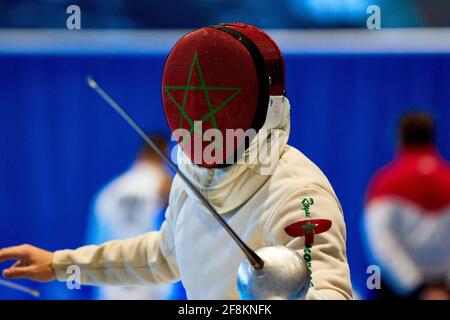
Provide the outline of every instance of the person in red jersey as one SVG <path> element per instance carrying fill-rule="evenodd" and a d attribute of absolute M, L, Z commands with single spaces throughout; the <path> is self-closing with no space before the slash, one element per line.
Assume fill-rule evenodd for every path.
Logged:
<path fill-rule="evenodd" d="M 400 147 L 398 153 L 392 162 L 377 172 L 370 183 L 365 206 L 365 228 L 370 256 L 381 269 L 381 288 L 375 291 L 376 299 L 398 298 L 403 299 L 449 299 L 450 271 L 450 164 L 442 158 L 434 144 L 434 122 L 428 114 L 420 112 L 406 114 L 401 120 L 399 133 Z"/>

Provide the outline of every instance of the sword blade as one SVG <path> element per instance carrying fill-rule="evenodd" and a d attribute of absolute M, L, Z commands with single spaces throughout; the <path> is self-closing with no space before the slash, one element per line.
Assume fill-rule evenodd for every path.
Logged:
<path fill-rule="evenodd" d="M 7 287 L 11 289 L 23 292 L 31 295 L 35 297 L 39 297 L 40 296 L 40 292 L 36 290 L 31 289 L 22 285 L 18 284 L 8 281 L 1 279 L 0 280 L 0 285 Z"/>
<path fill-rule="evenodd" d="M 89 86 L 95 91 L 127 122 L 144 140 L 180 177 L 196 195 L 219 223 L 239 247 L 251 264 L 256 269 L 261 269 L 264 264 L 263 260 L 241 239 L 227 223 L 218 213 L 215 209 L 185 175 L 173 162 L 151 139 L 145 132 L 118 103 L 113 100 L 98 84 L 92 77 L 88 76 L 86 80 Z"/>

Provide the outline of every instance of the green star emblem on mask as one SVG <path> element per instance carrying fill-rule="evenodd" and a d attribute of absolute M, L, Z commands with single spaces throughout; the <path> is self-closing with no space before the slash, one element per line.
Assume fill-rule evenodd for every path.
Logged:
<path fill-rule="evenodd" d="M 205 121 L 211 120 L 213 128 L 218 129 L 216 115 L 220 111 L 230 103 L 234 99 L 238 96 L 242 89 L 243 88 L 232 87 L 210 86 L 206 84 L 203 72 L 199 60 L 197 51 L 196 51 L 190 66 L 187 78 L 186 85 L 168 85 L 163 87 L 164 91 L 168 96 L 180 113 L 180 122 L 179 126 L 181 129 L 182 125 L 183 119 L 189 123 L 190 127 L 189 133 L 192 134 L 193 130 L 202 135 L 202 132 L 199 132 L 192 119 L 185 110 L 188 94 L 191 91 L 200 91 L 204 97 L 209 111 L 199 120 L 202 124 Z M 230 95 L 220 103 L 216 105 L 213 104 L 210 97 L 210 91 L 229 91 Z M 197 72 L 200 80 L 200 85 L 191 85 L 194 68 Z M 172 93 L 174 90 L 184 91 L 182 101 L 177 101 Z"/>

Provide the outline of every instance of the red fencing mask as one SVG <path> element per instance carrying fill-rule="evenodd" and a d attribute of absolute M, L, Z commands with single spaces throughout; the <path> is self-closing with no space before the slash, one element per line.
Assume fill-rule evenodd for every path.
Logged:
<path fill-rule="evenodd" d="M 230 163 L 238 157 L 237 151 L 249 143 L 240 133 L 252 129 L 257 132 L 265 122 L 270 95 L 285 95 L 284 60 L 278 47 L 268 35 L 255 27 L 246 24 L 232 23 L 202 28 L 189 33 L 180 39 L 172 49 L 165 63 L 162 80 L 162 99 L 167 122 L 183 151 L 195 164 L 209 168 L 223 166 Z M 231 139 L 226 136 L 231 134 L 235 135 Z"/>

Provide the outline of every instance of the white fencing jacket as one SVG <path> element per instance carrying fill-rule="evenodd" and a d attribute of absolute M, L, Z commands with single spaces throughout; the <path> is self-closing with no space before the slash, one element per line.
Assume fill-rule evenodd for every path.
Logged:
<path fill-rule="evenodd" d="M 208 169 L 189 164 L 182 152 L 178 152 L 179 168 L 185 173 L 242 239 L 253 249 L 275 245 L 283 245 L 298 251 L 304 258 L 311 271 L 312 285 L 305 299 L 352 299 L 352 292 L 345 245 L 346 233 L 342 209 L 330 184 L 320 169 L 299 151 L 287 145 L 290 126 L 290 107 L 288 99 L 280 96 L 271 96 L 267 118 L 263 129 L 275 129 L 270 135 L 261 130 L 251 144 L 250 149 L 274 140 L 279 152 L 271 152 L 271 165 L 266 165 L 260 161 L 252 164 L 236 164 L 220 169 Z M 87 246 L 74 250 L 55 251 L 53 264 L 58 280 L 64 281 L 71 275 L 66 272 L 68 266 L 75 265 L 81 268 L 81 280 L 83 284 L 138 285 L 173 282 L 181 278 L 189 299 L 239 299 L 236 282 L 238 266 L 244 258 L 243 253 L 177 175 L 173 182 L 165 221 L 160 230 L 126 240 L 111 241 L 99 246 Z"/>

